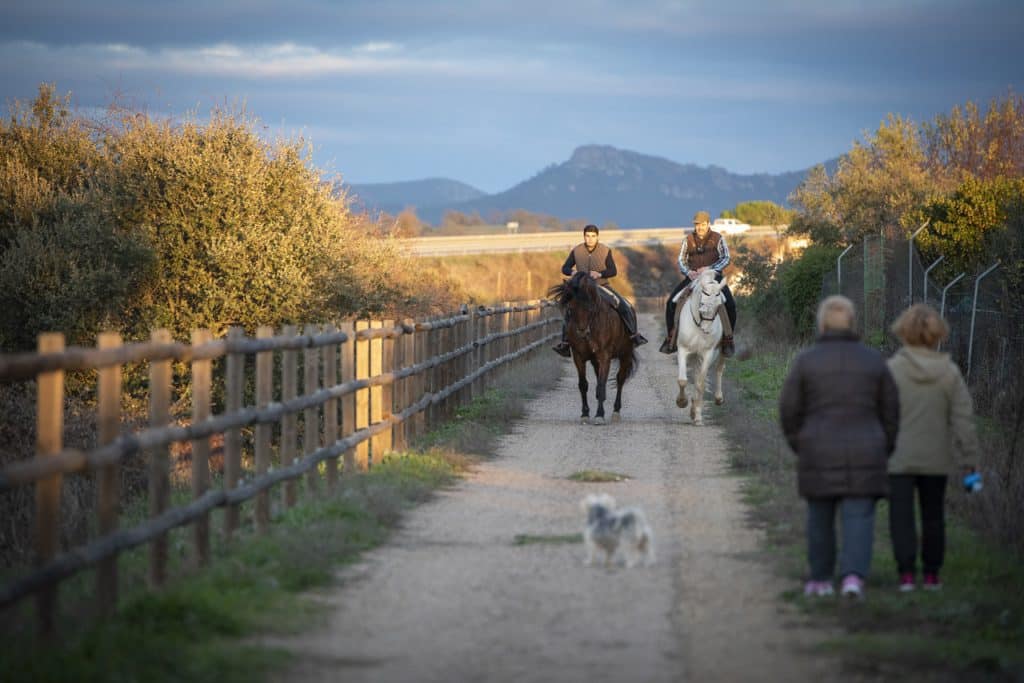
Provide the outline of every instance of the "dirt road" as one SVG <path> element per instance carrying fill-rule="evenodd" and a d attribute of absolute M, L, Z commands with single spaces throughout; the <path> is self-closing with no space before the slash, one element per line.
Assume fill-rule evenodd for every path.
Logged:
<path fill-rule="evenodd" d="M 342 573 L 343 586 L 321 597 L 333 606 L 328 629 L 285 642 L 299 657 L 282 681 L 715 681 L 824 680 L 837 678 L 834 663 L 805 652 L 817 636 L 800 626 L 797 614 L 779 606 L 778 593 L 786 588 L 758 556 L 759 535 L 745 523 L 739 492 L 740 480 L 727 474 L 725 439 L 714 417 L 724 408 L 705 407 L 706 426 L 695 428 L 675 405 L 675 362 L 650 344 L 641 348 L 642 367 L 626 388 L 622 423 L 601 426 L 580 425 L 575 372 L 567 360 L 557 388 L 532 402 L 527 419 L 513 424 L 494 460 L 486 462 L 457 487 L 411 513 L 394 539 Z M 643 507 L 655 534 L 657 561 L 651 568 L 585 567 L 582 543 L 514 543 L 517 535 L 553 540 L 582 530 L 579 502 L 587 492 L 610 492 L 621 503 Z M 576 483 L 566 477 L 583 469 L 604 469 L 629 475 L 630 480 L 611 484 Z M 641 325 L 656 330 L 653 317 Z"/>

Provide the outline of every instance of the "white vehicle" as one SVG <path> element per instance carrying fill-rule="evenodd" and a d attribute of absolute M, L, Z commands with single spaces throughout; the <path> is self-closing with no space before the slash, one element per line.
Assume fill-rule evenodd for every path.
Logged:
<path fill-rule="evenodd" d="M 737 219 L 729 218 L 719 218 L 714 221 L 711 227 L 714 231 L 726 234 L 735 234 L 745 232 L 752 228 L 749 224 L 739 222 Z"/>

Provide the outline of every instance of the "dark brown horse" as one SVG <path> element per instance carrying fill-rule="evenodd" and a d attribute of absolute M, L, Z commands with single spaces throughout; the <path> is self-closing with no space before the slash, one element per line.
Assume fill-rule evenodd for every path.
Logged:
<path fill-rule="evenodd" d="M 589 421 L 587 362 L 593 366 L 597 378 L 596 397 L 598 406 L 593 424 L 604 424 L 604 402 L 606 398 L 606 387 L 612 360 L 617 358 L 616 389 L 612 420 L 617 421 L 620 416 L 622 390 L 626 381 L 636 370 L 638 360 L 633 343 L 619 315 L 611 304 L 601 295 L 598 284 L 588 274 L 577 272 L 569 279 L 551 288 L 548 293 L 566 310 L 567 338 L 578 374 L 582 406 L 581 420 L 585 423 Z"/>

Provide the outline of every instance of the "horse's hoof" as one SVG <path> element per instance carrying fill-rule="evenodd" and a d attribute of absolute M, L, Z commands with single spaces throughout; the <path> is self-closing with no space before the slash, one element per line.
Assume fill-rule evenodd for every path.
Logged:
<path fill-rule="evenodd" d="M 685 396 L 681 396 L 676 398 L 676 405 L 681 409 L 685 409 L 688 404 L 688 400 Z"/>
<path fill-rule="evenodd" d="M 592 424 L 597 425 L 604 425 L 605 423 L 605 418 L 602 416 L 598 416 L 600 417 L 595 417 L 592 422 Z"/>
<path fill-rule="evenodd" d="M 703 420 L 694 420 L 693 422 L 694 426 L 703 426 Z"/>
<path fill-rule="evenodd" d="M 614 412 L 612 416 L 611 420 L 614 424 L 615 423 L 621 422 L 621 416 L 618 412 Z"/>
<path fill-rule="evenodd" d="M 725 401 L 724 402 L 724 397 L 715 397 L 714 401 L 715 405 L 723 405 Z"/>

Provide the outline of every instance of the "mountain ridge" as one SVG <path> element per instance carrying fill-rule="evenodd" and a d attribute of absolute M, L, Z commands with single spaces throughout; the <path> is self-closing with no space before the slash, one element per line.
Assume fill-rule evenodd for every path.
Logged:
<path fill-rule="evenodd" d="M 566 161 L 549 165 L 531 177 L 502 192 L 480 195 L 459 201 L 444 198 L 436 202 L 405 202 L 403 206 L 415 206 L 420 219 L 437 224 L 448 209 L 468 213 L 477 212 L 484 217 L 517 209 L 556 216 L 564 220 L 582 218 L 600 225 L 614 223 L 624 228 L 687 224 L 696 210 L 707 210 L 715 216 L 743 201 L 769 200 L 784 206 L 788 196 L 802 181 L 809 169 L 780 173 L 737 174 L 717 165 L 700 166 L 604 145 L 591 144 L 577 147 Z M 351 185 L 356 195 L 368 196 L 362 189 L 371 186 Z M 832 173 L 838 159 L 823 162 Z"/>

